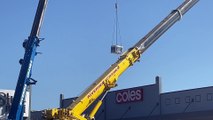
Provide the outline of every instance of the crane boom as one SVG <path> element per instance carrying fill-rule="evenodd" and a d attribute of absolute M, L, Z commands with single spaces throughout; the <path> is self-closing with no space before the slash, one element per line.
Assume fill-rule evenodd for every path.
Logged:
<path fill-rule="evenodd" d="M 11 109 L 9 114 L 8 119 L 15 120 L 22 120 L 23 118 L 24 101 L 28 85 L 35 84 L 36 81 L 31 78 L 31 72 L 33 64 L 34 58 L 36 55 L 37 54 L 36 49 L 38 47 L 41 40 L 37 37 L 39 37 L 40 27 L 42 23 L 43 19 L 43 17 L 47 2 L 47 0 L 40 0 L 38 5 L 36 14 L 34 20 L 32 28 L 30 35 L 27 40 L 26 39 L 23 43 L 23 46 L 25 50 L 24 58 L 20 60 L 21 67 L 17 83 L 13 100 Z"/>
<path fill-rule="evenodd" d="M 44 116 L 48 119 L 70 120 L 82 120 L 93 119 L 94 116 L 100 106 L 101 106 L 102 100 L 99 101 L 96 105 L 93 110 L 90 114 L 85 116 L 83 115 L 86 109 L 100 96 L 111 88 L 116 86 L 116 82 L 117 82 L 119 76 L 127 69 L 131 66 L 137 61 L 138 61 L 142 53 L 147 49 L 165 32 L 175 23 L 182 18 L 183 15 L 200 0 L 186 0 L 175 10 L 174 10 L 164 19 L 155 27 L 144 37 L 132 47 L 122 54 L 118 60 L 108 69 L 91 85 L 86 89 L 84 93 L 77 98 L 70 106 L 65 109 L 55 109 L 45 110 L 44 112 L 46 116 Z"/>

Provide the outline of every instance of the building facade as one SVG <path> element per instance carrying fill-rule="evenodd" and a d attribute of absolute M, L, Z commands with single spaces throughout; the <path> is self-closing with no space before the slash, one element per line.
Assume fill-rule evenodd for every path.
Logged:
<path fill-rule="evenodd" d="M 156 81 L 155 84 L 148 85 L 115 91 L 109 92 L 104 100 L 103 104 L 99 110 L 96 115 L 96 120 L 155 120 L 213 120 L 213 87 L 207 87 L 188 90 L 179 91 L 164 93 L 161 92 L 161 82 L 159 77 L 156 77 Z M 61 99 L 61 107 L 67 107 L 71 103 L 72 99 Z"/>
<path fill-rule="evenodd" d="M 171 92 L 163 93 L 161 91 L 161 81 L 159 77 L 156 77 L 156 82 L 153 84 L 137 87 L 125 89 L 109 92 L 105 98 L 101 107 L 95 116 L 96 120 L 213 120 L 213 87 L 207 87 L 187 90 Z M 60 108 L 65 108 L 71 104 L 74 98 L 64 99 L 62 94 L 60 97 Z M 41 112 L 34 112 L 37 114 L 32 115 L 32 120 L 37 120 L 41 119 L 39 114 Z M 87 109 L 85 113 L 89 113 L 94 105 Z"/>
<path fill-rule="evenodd" d="M 15 91 L 13 90 L 0 90 L 0 120 L 6 120 L 8 116 L 10 109 L 12 105 L 12 101 L 14 96 Z M 29 92 L 27 92 L 25 97 L 24 108 L 24 112 L 23 117 L 24 115 L 24 120 L 28 119 L 30 112 L 30 99 Z"/>

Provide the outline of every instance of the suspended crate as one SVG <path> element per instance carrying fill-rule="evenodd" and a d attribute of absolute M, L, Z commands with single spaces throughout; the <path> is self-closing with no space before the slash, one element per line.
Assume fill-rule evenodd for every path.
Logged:
<path fill-rule="evenodd" d="M 112 45 L 111 48 L 111 53 L 115 54 L 119 54 L 123 53 L 123 46 L 119 45 L 115 44 L 117 45 Z"/>

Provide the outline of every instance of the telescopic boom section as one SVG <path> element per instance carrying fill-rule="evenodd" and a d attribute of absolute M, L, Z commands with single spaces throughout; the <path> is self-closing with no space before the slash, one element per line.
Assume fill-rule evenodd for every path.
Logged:
<path fill-rule="evenodd" d="M 137 43 L 136 43 L 134 47 L 139 49 L 141 53 L 142 52 L 144 51 L 153 43 L 165 32 L 175 23 L 179 20 L 181 20 L 182 16 L 191 8 L 200 0 L 184 0 L 184 1 L 178 8 L 174 10 L 164 19 L 155 27 L 144 37 Z"/>
<path fill-rule="evenodd" d="M 41 24 L 43 20 L 43 15 L 46 7 L 47 1 L 48 0 L 40 0 L 38 5 L 36 14 L 34 20 L 32 28 L 30 35 L 27 40 L 26 39 L 23 43 L 23 46 L 25 50 L 24 58 L 20 60 L 21 67 L 15 91 L 15 94 L 13 100 L 12 106 L 9 114 L 8 119 L 15 120 L 21 120 L 23 119 L 24 101 L 28 85 L 35 84 L 36 81 L 31 78 L 31 74 L 34 58 L 36 55 L 37 54 L 36 49 L 39 45 L 40 39 L 38 38 Z"/>
<path fill-rule="evenodd" d="M 141 54 L 152 44 L 165 32 L 176 22 L 181 19 L 184 14 L 199 1 L 197 0 L 186 0 L 175 10 L 174 10 L 164 19 L 155 27 L 144 37 L 137 43 L 131 48 L 121 55 L 117 62 L 115 63 L 104 73 L 81 95 L 67 108 L 65 109 L 55 109 L 47 110 L 45 111 L 47 120 L 48 119 L 53 119 L 68 120 L 80 120 L 93 119 L 95 114 L 100 106 L 101 106 L 102 101 L 98 102 L 96 106 L 93 110 L 89 115 L 84 115 L 85 110 L 100 96 L 111 88 L 116 86 L 116 82 L 117 82 L 119 76 L 127 69 L 131 66 L 137 61 L 139 60 Z"/>
<path fill-rule="evenodd" d="M 36 13 L 33 24 L 32 29 L 30 35 L 31 36 L 37 36 L 38 37 L 40 32 L 40 28 L 43 21 L 45 9 L 46 9 L 47 3 L 48 0 L 40 0 L 38 4 L 37 10 Z"/>

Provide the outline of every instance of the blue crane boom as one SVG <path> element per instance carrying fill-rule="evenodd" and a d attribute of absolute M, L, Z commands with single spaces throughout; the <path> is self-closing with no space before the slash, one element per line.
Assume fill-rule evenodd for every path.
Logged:
<path fill-rule="evenodd" d="M 27 40 L 26 40 L 23 42 L 23 46 L 25 50 L 24 58 L 19 61 L 21 65 L 21 69 L 20 70 L 18 79 L 17 83 L 13 100 L 11 109 L 9 114 L 8 119 L 13 120 L 23 120 L 24 101 L 27 89 L 31 84 L 35 84 L 36 82 L 35 80 L 31 78 L 31 75 L 34 58 L 37 54 L 36 49 L 38 47 L 41 40 L 39 37 L 40 28 L 42 23 L 45 9 L 47 4 L 47 0 L 39 0 L 39 1 L 36 13 L 33 24 L 32 29 L 30 35 Z"/>

